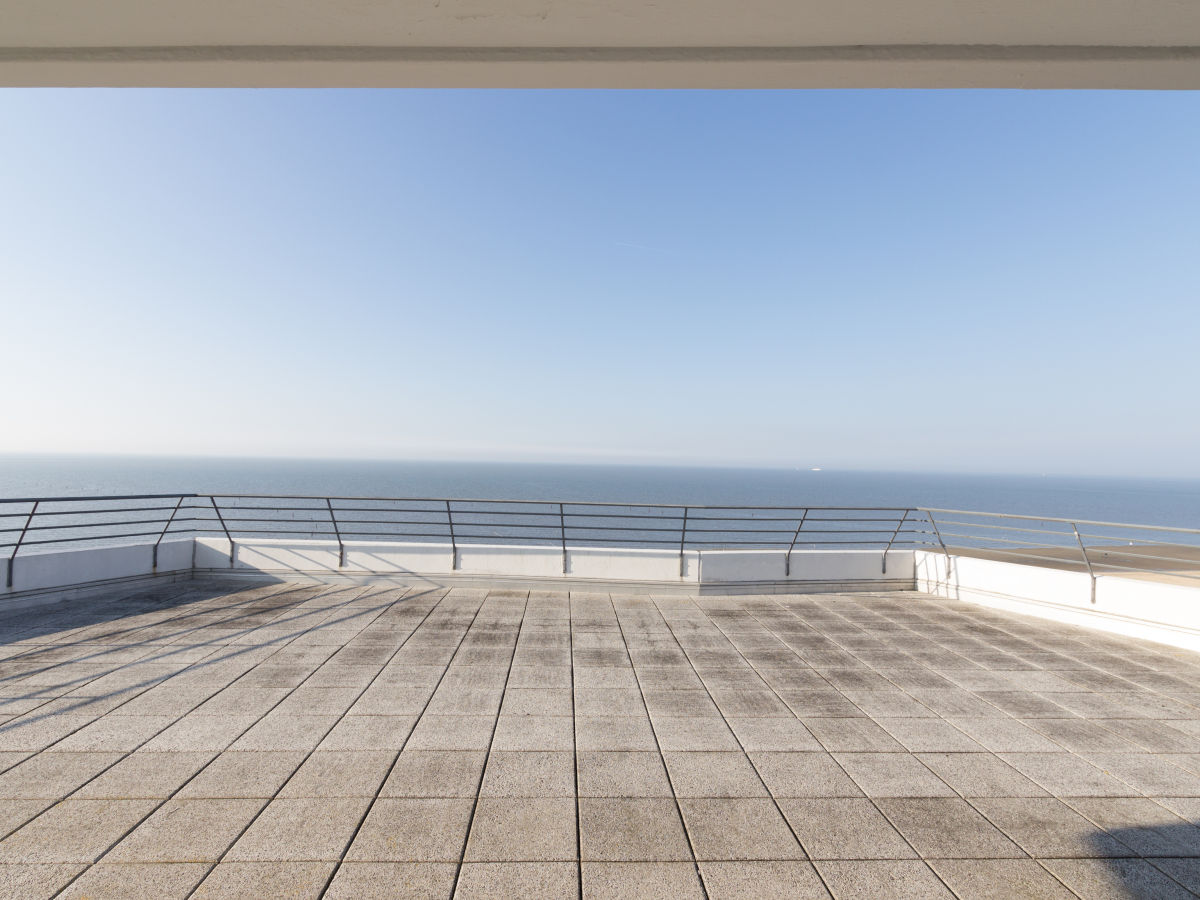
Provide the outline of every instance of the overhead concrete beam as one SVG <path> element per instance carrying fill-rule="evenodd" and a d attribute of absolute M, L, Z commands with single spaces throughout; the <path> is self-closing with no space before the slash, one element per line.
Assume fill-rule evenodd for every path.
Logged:
<path fill-rule="evenodd" d="M 709 88 L 852 87 L 1200 88 L 1200 4 L 1191 0 L 805 0 L 436 0 L 420 4 L 395 0 L 277 0 L 273 2 L 149 0 L 0 0 L 0 85 L 530 87 Z"/>

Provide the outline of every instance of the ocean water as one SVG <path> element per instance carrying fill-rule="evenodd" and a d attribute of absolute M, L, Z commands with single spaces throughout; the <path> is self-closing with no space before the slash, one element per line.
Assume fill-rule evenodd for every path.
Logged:
<path fill-rule="evenodd" d="M 0 456 L 0 498 L 74 496 L 164 492 L 302 494 L 325 496 L 548 500 L 680 504 L 875 507 L 933 507 L 1200 528 L 1200 479 L 1135 479 L 778 469 L 444 462 L 55 456 Z"/>

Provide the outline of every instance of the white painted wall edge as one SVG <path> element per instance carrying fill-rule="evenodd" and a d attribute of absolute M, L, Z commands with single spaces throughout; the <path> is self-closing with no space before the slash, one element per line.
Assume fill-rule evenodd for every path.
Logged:
<path fill-rule="evenodd" d="M 934 595 L 1161 643 L 1200 652 L 1200 588 L 1111 575 L 1098 576 L 1093 602 L 1091 580 L 1088 574 L 1027 565 L 919 550 L 914 552 L 917 590 Z"/>

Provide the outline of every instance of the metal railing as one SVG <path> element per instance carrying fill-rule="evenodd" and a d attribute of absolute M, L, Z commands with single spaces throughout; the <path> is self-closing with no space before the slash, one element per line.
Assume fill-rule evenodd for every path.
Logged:
<path fill-rule="evenodd" d="M 237 541 L 277 538 L 333 540 L 338 544 L 340 565 L 345 566 L 347 542 L 396 541 L 450 544 L 456 569 L 462 546 L 494 543 L 555 547 L 561 551 L 565 573 L 568 548 L 613 547 L 670 549 L 679 554 L 682 575 L 687 550 L 737 549 L 782 551 L 787 575 L 796 549 L 871 549 L 884 551 L 882 565 L 886 574 L 887 551 L 897 547 L 935 549 L 949 556 L 957 554 L 1086 571 L 1094 583 L 1099 575 L 1151 575 L 1200 581 L 1200 529 L 913 507 L 721 506 L 600 502 L 183 493 L 82 497 L 0 499 L 0 558 L 6 558 L 6 587 L 11 587 L 16 556 L 70 546 L 108 546 L 152 539 L 153 567 L 157 569 L 159 546 L 170 537 L 218 536 L 229 540 L 231 566 Z"/>
<path fill-rule="evenodd" d="M 346 543 L 366 541 L 436 542 L 450 544 L 456 569 L 462 546 L 493 543 L 557 547 L 566 565 L 567 548 L 602 547 L 669 548 L 679 554 L 682 573 L 688 550 L 721 549 L 779 549 L 789 572 L 794 551 L 805 548 L 884 549 L 930 545 L 931 530 L 910 508 L 679 505 L 606 502 L 303 496 L 244 494 L 156 494 L 103 497 L 20 498 L 0 501 L 0 559 L 6 554 L 9 588 L 16 555 L 71 546 L 101 546 L 153 539 L 154 568 L 162 542 L 171 537 L 217 536 L 229 539 L 231 548 L 240 540 L 280 538 L 333 540 L 338 544 L 340 565 L 345 565 Z"/>
<path fill-rule="evenodd" d="M 948 556 L 956 554 L 1088 573 L 1094 602 L 1096 581 L 1099 576 L 1153 577 L 1160 580 L 1200 585 L 1200 529 L 1190 528 L 947 509 L 930 508 L 922 510 L 937 535 L 940 547 Z"/>

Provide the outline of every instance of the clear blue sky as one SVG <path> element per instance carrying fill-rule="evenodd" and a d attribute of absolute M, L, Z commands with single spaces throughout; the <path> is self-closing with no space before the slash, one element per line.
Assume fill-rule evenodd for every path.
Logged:
<path fill-rule="evenodd" d="M 0 450 L 706 463 L 1087 474 L 1200 476 L 1200 93 L 796 92 L 58 91 L 0 91 L 0 327 L 5 373 Z"/>

